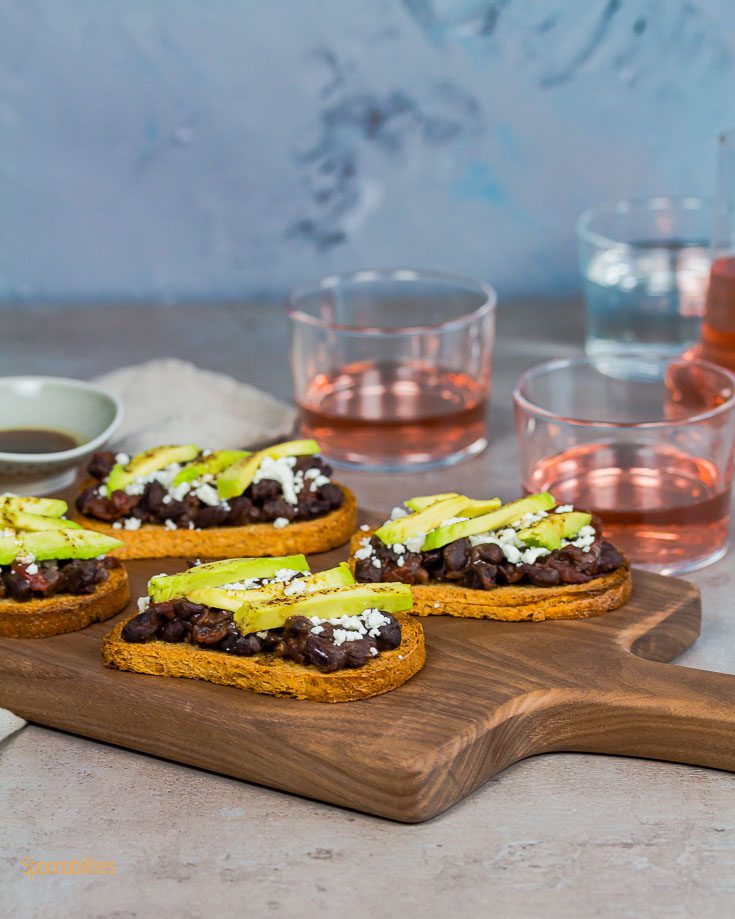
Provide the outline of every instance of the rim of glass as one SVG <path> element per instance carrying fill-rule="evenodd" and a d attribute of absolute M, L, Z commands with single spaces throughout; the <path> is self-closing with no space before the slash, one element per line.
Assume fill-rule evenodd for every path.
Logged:
<path fill-rule="evenodd" d="M 596 369 L 596 361 L 586 356 L 552 360 L 535 366 L 524 372 L 515 383 L 512 394 L 514 403 L 532 416 L 573 426 L 615 429 L 647 429 L 681 427 L 713 418 L 732 410 L 735 405 L 735 374 L 711 362 L 699 359 L 687 360 L 681 357 L 675 358 L 654 355 L 646 360 L 656 360 L 670 364 L 678 363 L 700 367 L 720 374 L 729 382 L 731 390 L 730 395 L 723 403 L 707 411 L 694 414 L 678 419 L 664 419 L 648 421 L 612 421 L 569 418 L 537 405 L 522 394 L 522 389 L 530 382 L 548 373 L 577 366 L 586 365 Z M 623 360 L 626 355 L 613 352 L 604 357 L 612 362 L 618 357 Z"/>
<path fill-rule="evenodd" d="M 578 235 L 601 247 L 620 246 L 629 246 L 630 243 L 609 237 L 590 228 L 591 222 L 600 216 L 614 214 L 621 215 L 638 210 L 661 211 L 672 209 L 699 211 L 713 208 L 714 202 L 712 197 L 693 195 L 657 195 L 622 199 L 616 202 L 608 202 L 588 208 L 579 216 L 576 225 Z"/>
<path fill-rule="evenodd" d="M 434 332 L 438 330 L 450 330 L 464 327 L 494 312 L 497 305 L 497 293 L 491 285 L 483 281 L 452 273 L 410 268 L 395 268 L 391 269 L 360 270 L 329 275 L 315 283 L 295 288 L 286 298 L 285 311 L 290 319 L 324 329 L 364 335 L 389 335 Z M 359 326 L 330 322 L 307 313 L 297 305 L 299 299 L 322 290 L 329 290 L 346 281 L 368 283 L 379 280 L 412 281 L 420 279 L 439 281 L 475 289 L 486 298 L 480 306 L 458 317 L 437 323 L 379 327 Z"/>

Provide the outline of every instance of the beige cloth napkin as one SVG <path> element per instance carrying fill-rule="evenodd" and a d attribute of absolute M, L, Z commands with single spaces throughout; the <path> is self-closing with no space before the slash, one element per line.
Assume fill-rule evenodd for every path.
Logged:
<path fill-rule="evenodd" d="M 164 358 L 133 366 L 121 368 L 99 377 L 93 381 L 122 399 L 125 414 L 113 447 L 132 454 L 161 443 L 194 443 L 207 448 L 236 448 L 284 438 L 293 431 L 297 414 L 292 407 L 250 385 L 218 373 L 198 368 L 192 364 L 173 358 Z M 27 722 L 4 709 L 0 709 L 0 741 L 23 727 Z"/>

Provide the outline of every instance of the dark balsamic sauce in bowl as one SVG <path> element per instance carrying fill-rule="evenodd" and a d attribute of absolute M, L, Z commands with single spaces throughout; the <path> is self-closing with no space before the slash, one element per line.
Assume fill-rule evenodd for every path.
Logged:
<path fill-rule="evenodd" d="M 0 452 L 22 454 L 47 454 L 61 452 L 76 448 L 80 443 L 79 439 L 63 431 L 40 428 L 17 428 L 0 430 Z"/>

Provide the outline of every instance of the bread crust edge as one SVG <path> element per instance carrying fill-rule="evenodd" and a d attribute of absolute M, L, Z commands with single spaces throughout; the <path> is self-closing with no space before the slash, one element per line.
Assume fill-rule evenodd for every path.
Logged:
<path fill-rule="evenodd" d="M 115 529 L 111 525 L 80 514 L 75 510 L 70 514 L 71 518 L 87 528 L 121 540 L 124 545 L 108 553 L 122 559 L 201 557 L 216 558 L 247 557 L 274 557 L 299 553 L 310 554 L 325 552 L 345 544 L 356 527 L 357 519 L 357 503 L 354 493 L 336 481 L 344 495 L 344 502 L 340 507 L 326 515 L 312 520 L 294 522 L 278 530 L 270 523 L 249 524 L 244 526 L 216 527 L 199 530 L 180 529 L 170 530 L 159 524 L 145 524 L 136 530 Z"/>
<path fill-rule="evenodd" d="M 102 663 L 109 668 L 157 676 L 192 678 L 275 696 L 330 703 L 348 702 L 369 698 L 398 688 L 422 669 L 426 658 L 423 628 L 417 620 L 401 616 L 402 642 L 400 648 L 384 652 L 361 668 L 340 670 L 324 674 L 315 669 L 277 658 L 272 654 L 260 654 L 249 657 L 241 657 L 204 649 L 185 643 L 168 643 L 158 640 L 141 643 L 128 643 L 122 639 L 121 634 L 125 621 L 118 623 L 102 641 Z"/>
<path fill-rule="evenodd" d="M 110 570 L 108 579 L 97 587 L 94 593 L 81 595 L 64 593 L 20 603 L 8 598 L 0 599 L 0 638 L 44 638 L 79 630 L 95 622 L 107 620 L 125 608 L 129 601 L 129 588 L 127 572 L 121 567 Z"/>

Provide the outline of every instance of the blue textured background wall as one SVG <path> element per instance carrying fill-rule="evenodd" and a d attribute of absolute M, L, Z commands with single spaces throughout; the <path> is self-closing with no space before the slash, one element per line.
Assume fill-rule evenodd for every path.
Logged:
<path fill-rule="evenodd" d="M 444 268 L 489 278 L 506 295 L 528 292 L 564 293 L 576 287 L 573 223 L 580 210 L 600 200 L 652 192 L 708 193 L 712 186 L 715 133 L 735 122 L 735 8 L 724 0 L 269 0 L 0 0 L 0 301 L 29 297 L 70 299 L 144 297 L 163 299 L 279 295 L 292 284 L 339 269 L 404 264 Z"/>

